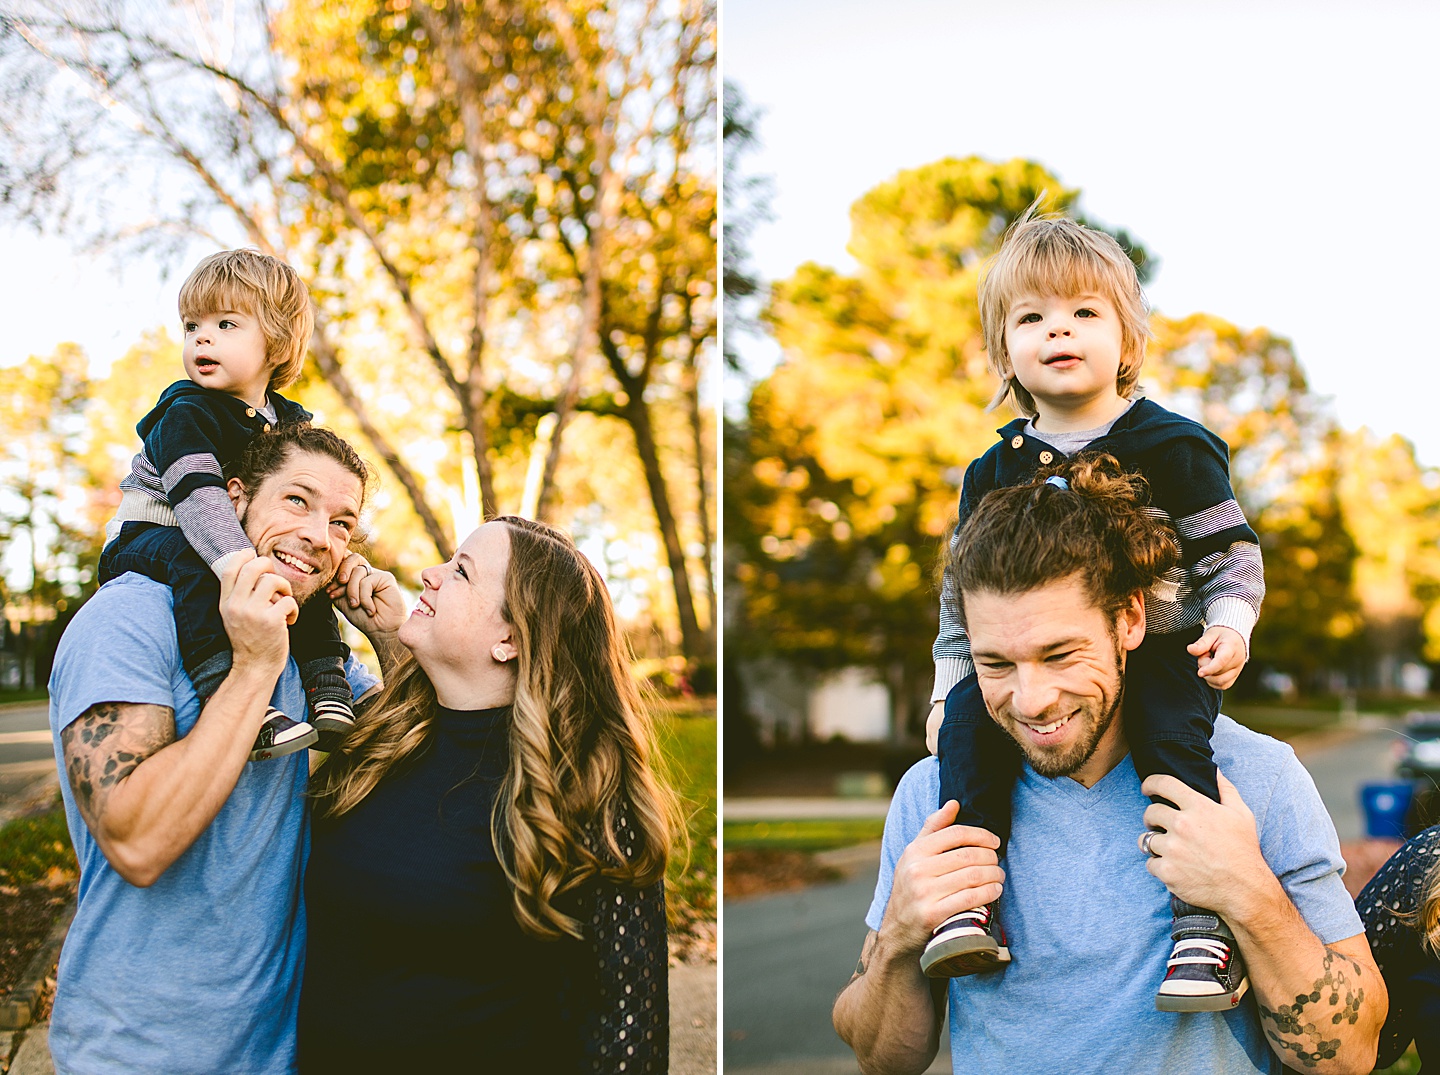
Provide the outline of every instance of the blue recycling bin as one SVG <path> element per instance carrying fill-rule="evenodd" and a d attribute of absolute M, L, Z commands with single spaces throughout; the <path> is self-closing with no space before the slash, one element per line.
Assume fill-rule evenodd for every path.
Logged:
<path fill-rule="evenodd" d="M 1365 817 L 1366 836 L 1373 838 L 1391 838 L 1404 840 L 1406 836 L 1406 819 L 1414 794 L 1413 785 L 1408 781 L 1367 782 L 1360 787 L 1360 798 Z"/>

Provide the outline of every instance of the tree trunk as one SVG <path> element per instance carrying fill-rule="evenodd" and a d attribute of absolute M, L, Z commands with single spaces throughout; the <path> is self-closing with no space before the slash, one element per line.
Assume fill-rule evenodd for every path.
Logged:
<path fill-rule="evenodd" d="M 404 487 L 427 535 L 432 541 L 442 559 L 449 560 L 455 548 L 430 507 L 417 477 L 406 465 L 384 435 L 370 420 L 366 409 L 344 372 L 330 343 L 317 331 L 312 340 L 311 352 L 325 381 L 340 397 L 355 418 L 367 440 Z"/>
<path fill-rule="evenodd" d="M 661 533 L 672 578 L 682 639 L 681 646 L 683 655 L 690 661 L 707 659 L 713 656 L 707 649 L 707 641 L 697 622 L 686 562 L 653 434 L 649 411 L 639 391 L 628 393 L 623 413 L 635 437 L 637 453 L 642 463 L 648 489 Z"/>
<path fill-rule="evenodd" d="M 703 547 L 703 563 L 707 588 L 708 632 L 713 639 L 718 634 L 717 593 L 714 566 L 714 546 L 710 523 L 710 497 L 707 478 L 708 471 L 704 440 L 703 417 L 699 396 L 698 347 L 697 342 L 692 335 L 689 339 L 684 370 L 684 393 L 687 401 L 697 475 L 697 509 Z"/>

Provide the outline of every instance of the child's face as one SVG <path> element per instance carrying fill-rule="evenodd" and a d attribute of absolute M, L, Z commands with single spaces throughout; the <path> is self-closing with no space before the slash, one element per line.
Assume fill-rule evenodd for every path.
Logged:
<path fill-rule="evenodd" d="M 272 368 L 267 359 L 265 338 L 257 318 L 249 313 L 234 311 L 219 311 L 191 317 L 186 320 L 183 353 L 184 368 L 189 379 L 200 386 L 218 390 L 255 405 L 263 405 Z"/>
<path fill-rule="evenodd" d="M 1010 305 L 1005 324 L 1005 340 L 1015 378 L 1034 398 L 1043 416 L 1047 410 L 1072 413 L 1094 404 L 1118 398 L 1116 383 L 1122 358 L 1121 321 L 1113 304 L 1102 296 L 1089 293 L 1069 296 L 1022 294 Z"/>

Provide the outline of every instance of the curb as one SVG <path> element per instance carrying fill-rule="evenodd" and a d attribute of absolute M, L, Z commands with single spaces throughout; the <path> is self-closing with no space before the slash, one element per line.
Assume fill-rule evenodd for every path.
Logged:
<path fill-rule="evenodd" d="M 75 914 L 77 903 L 72 899 L 68 906 L 64 909 L 27 967 L 9 999 L 0 1004 L 0 1030 L 14 1031 L 23 1029 L 29 1025 L 39 999 Z"/>

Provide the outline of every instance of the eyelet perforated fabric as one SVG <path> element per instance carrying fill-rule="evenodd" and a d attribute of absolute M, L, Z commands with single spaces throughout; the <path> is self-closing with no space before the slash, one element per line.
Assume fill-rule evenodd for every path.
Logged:
<path fill-rule="evenodd" d="M 586 937 L 597 974 L 594 1007 L 578 1005 L 587 1024 L 584 1047 L 589 1072 L 631 1075 L 663 1075 L 668 1069 L 669 1023 L 668 994 L 668 951 L 663 880 L 639 890 L 601 878 L 593 886 Z M 634 856 L 634 829 L 624 813 L 619 820 L 618 841 L 627 859 Z"/>
<path fill-rule="evenodd" d="M 1416 1034 L 1416 1000 L 1412 980 L 1435 956 L 1423 948 L 1422 938 L 1410 918 L 1419 906 L 1429 874 L 1440 867 L 1440 825 L 1418 834 L 1391 857 L 1359 894 L 1356 904 L 1363 921 L 1372 952 L 1389 991 L 1389 1013 L 1380 1037 L 1376 1068 L 1389 1067 L 1402 1055 Z"/>

